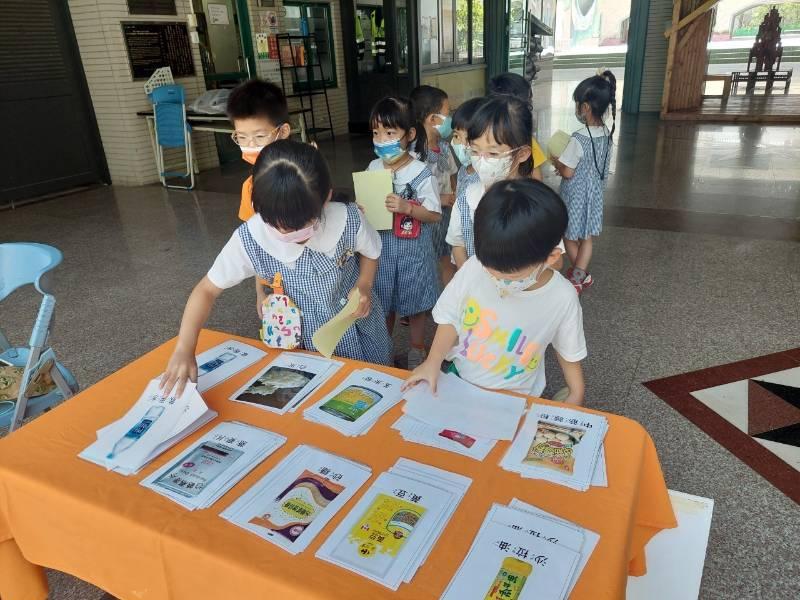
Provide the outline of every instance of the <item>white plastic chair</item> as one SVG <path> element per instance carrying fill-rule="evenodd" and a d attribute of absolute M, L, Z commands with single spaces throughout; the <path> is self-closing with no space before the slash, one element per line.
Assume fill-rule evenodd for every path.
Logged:
<path fill-rule="evenodd" d="M 13 347 L 0 329 L 0 363 L 24 368 L 19 394 L 15 402 L 7 400 L 0 402 L 0 427 L 8 427 L 11 432 L 27 418 L 38 415 L 77 392 L 78 386 L 73 374 L 57 361 L 53 349 L 47 346 L 49 333 L 56 302 L 49 288 L 50 273 L 62 260 L 62 253 L 54 247 L 36 243 L 0 243 L 0 303 L 17 289 L 31 283 L 43 297 L 27 346 Z M 48 373 L 57 387 L 54 391 L 32 398 L 28 397 L 29 384 L 43 373 Z"/>

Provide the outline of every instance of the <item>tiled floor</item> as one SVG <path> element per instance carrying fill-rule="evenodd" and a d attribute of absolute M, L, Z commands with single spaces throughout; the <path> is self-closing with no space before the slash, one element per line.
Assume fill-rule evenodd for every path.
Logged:
<path fill-rule="evenodd" d="M 800 332 L 800 127 L 665 125 L 652 116 L 622 117 L 617 134 L 618 148 L 608 188 L 605 228 L 597 243 L 592 269 L 597 283 L 582 298 L 589 356 L 585 363 L 588 405 L 639 420 L 655 438 L 669 488 L 715 499 L 716 503 L 701 597 L 705 599 L 757 599 L 798 597 L 800 518 L 798 506 L 740 460 L 640 384 L 645 381 L 798 347 Z M 238 195 L 244 170 L 236 166 L 203 175 L 196 193 L 167 192 L 159 187 L 97 189 L 0 214 L 0 241 L 31 240 L 57 245 L 66 256 L 57 277 L 57 319 L 52 341 L 63 361 L 73 369 L 83 387 L 89 385 L 175 334 L 186 297 L 237 225 Z M 252 287 L 244 285 L 222 294 L 208 326 L 244 335 L 255 335 L 257 325 Z M 322 145 L 339 187 L 348 187 L 351 170 L 363 169 L 370 158 L 369 141 L 363 138 Z M 23 340 L 36 312 L 32 291 L 17 292 L 0 310 L 0 323 L 14 339 Z M 62 575 L 53 574 L 53 600 L 98 598 L 103 594 Z M 571 129 L 568 107 L 541 119 L 539 137 L 545 140 L 555 128 Z M 557 364 L 548 357 L 551 390 L 562 384 Z"/>

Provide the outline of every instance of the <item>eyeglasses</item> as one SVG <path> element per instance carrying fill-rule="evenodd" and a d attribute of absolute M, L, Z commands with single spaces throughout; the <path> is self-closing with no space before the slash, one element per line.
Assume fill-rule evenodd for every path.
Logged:
<path fill-rule="evenodd" d="M 274 140 L 281 127 L 279 126 L 271 132 L 267 134 L 257 134 L 250 136 L 243 135 L 236 132 L 231 133 L 231 138 L 235 144 L 241 147 L 259 147 L 266 146 Z"/>
<path fill-rule="evenodd" d="M 498 151 L 489 151 L 483 152 L 478 150 L 472 146 L 470 146 L 467 148 L 471 158 L 475 158 L 478 157 L 494 159 L 502 158 L 511 154 L 517 151 L 520 147 L 514 148 L 510 150 L 502 152 Z"/>

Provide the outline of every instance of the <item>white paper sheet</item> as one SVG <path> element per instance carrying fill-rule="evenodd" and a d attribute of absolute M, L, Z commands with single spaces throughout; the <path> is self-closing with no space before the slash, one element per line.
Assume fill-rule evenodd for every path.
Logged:
<path fill-rule="evenodd" d="M 405 403 L 404 412 L 413 418 L 441 428 L 457 431 L 476 438 L 500 440 L 511 440 L 516 432 L 518 424 L 526 405 L 524 398 L 484 390 L 469 383 L 452 374 L 442 374 L 437 385 L 437 396 L 433 395 L 427 383 L 421 383 L 404 392 Z"/>

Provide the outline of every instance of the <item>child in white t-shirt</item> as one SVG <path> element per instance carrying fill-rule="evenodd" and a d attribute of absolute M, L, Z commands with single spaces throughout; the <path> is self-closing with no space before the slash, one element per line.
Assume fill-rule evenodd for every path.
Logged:
<path fill-rule="evenodd" d="M 545 184 L 528 178 L 497 182 L 487 192 L 475 213 L 475 255 L 466 261 L 442 294 L 432 313 L 438 327 L 427 360 L 414 371 L 405 385 L 409 387 L 420 381 L 427 381 L 435 391 L 443 359 L 452 362 L 451 370 L 467 381 L 484 388 L 509 390 L 539 396 L 545 388 L 544 353 L 550 343 L 556 351 L 569 391 L 567 403 L 578 405 L 583 404 L 584 382 L 580 363 L 586 356 L 581 307 L 574 286 L 552 267 L 560 258 L 559 243 L 567 225 L 567 211 L 560 197 Z"/>
<path fill-rule="evenodd" d="M 373 287 L 381 245 L 379 235 L 362 216 L 356 205 L 331 202 L 332 186 L 329 171 L 319 151 L 309 145 L 287 140 L 277 140 L 262 150 L 254 168 L 253 205 L 257 213 L 240 225 L 218 256 L 207 274 L 194 289 L 185 308 L 177 344 L 162 381 L 162 388 L 166 394 L 177 384 L 177 395 L 181 394 L 187 380 L 197 381 L 195 353 L 198 335 L 221 291 L 256 276 L 273 283 L 280 273 L 284 293 L 293 300 L 301 312 L 301 348 L 315 350 L 312 340 L 314 332 L 338 313 L 357 288 L 361 301 L 354 314 L 358 320 L 344 335 L 334 351 L 335 355 L 374 363 L 389 364 L 391 356 L 391 340 L 387 331 L 384 313 Z"/>

